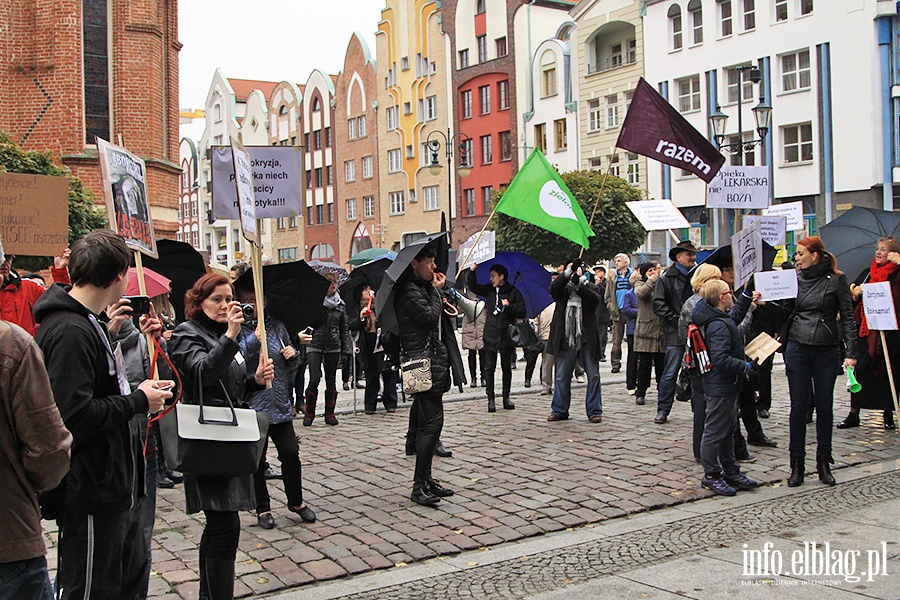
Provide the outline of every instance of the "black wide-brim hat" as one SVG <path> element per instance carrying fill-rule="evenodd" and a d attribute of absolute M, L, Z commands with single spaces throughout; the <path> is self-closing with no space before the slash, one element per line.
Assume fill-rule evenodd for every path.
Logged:
<path fill-rule="evenodd" d="M 677 256 L 680 252 L 687 251 L 696 253 L 700 250 L 694 246 L 690 241 L 685 241 L 678 243 L 675 247 L 671 248 L 668 254 L 670 260 L 674 261 L 677 260 Z"/>

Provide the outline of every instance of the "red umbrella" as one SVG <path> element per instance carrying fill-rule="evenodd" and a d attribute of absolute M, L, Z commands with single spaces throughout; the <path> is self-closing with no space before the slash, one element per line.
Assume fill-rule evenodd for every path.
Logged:
<path fill-rule="evenodd" d="M 151 298 L 156 296 L 170 293 L 171 288 L 169 279 L 148 268 L 144 267 L 143 270 L 147 294 Z M 133 296 L 140 295 L 140 289 L 137 274 L 137 270 L 134 266 L 128 269 L 128 285 L 126 291 L 126 295 Z"/>

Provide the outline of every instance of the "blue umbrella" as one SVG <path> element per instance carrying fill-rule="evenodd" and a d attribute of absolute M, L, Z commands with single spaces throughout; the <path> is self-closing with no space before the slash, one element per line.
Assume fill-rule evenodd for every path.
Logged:
<path fill-rule="evenodd" d="M 361 265 L 369 262 L 383 258 L 387 258 L 393 261 L 396 257 L 397 253 L 383 248 L 368 248 L 357 253 L 346 262 L 349 264 L 355 266 Z"/>
<path fill-rule="evenodd" d="M 516 287 L 524 296 L 528 318 L 534 318 L 554 301 L 548 292 L 551 281 L 551 273 L 534 259 L 523 252 L 497 252 L 494 258 L 478 266 L 476 270 L 477 279 L 481 283 L 490 283 L 490 266 L 500 264 L 506 267 L 509 273 L 509 283 Z"/>

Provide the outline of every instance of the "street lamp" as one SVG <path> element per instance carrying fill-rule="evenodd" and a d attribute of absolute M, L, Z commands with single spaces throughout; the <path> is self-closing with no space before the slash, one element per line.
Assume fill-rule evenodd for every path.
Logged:
<path fill-rule="evenodd" d="M 744 151 L 749 152 L 755 146 L 763 143 L 769 129 L 772 108 L 765 100 L 761 90 L 759 103 L 752 109 L 756 123 L 756 128 L 759 138 L 747 141 L 743 140 L 742 106 L 743 88 L 743 71 L 749 71 L 747 78 L 754 84 L 759 84 L 762 80 L 762 74 L 759 68 L 748 65 L 736 66 L 738 75 L 737 113 L 738 123 L 738 141 L 730 144 L 723 143 L 726 139 L 725 130 L 728 116 L 722 112 L 721 107 L 717 104 L 714 112 L 708 118 L 709 123 L 720 149 L 738 155 L 738 164 L 744 165 Z"/>
<path fill-rule="evenodd" d="M 441 147 L 441 140 L 433 137 L 436 135 L 443 139 L 448 169 L 448 195 L 449 199 L 448 224 L 448 242 L 452 245 L 452 215 L 454 200 L 452 189 L 452 180 L 453 174 L 452 167 L 455 144 L 459 153 L 459 165 L 457 172 L 461 178 L 467 177 L 471 172 L 467 145 L 473 139 L 461 131 L 453 136 L 448 128 L 447 133 L 437 130 L 430 132 L 426 138 L 426 143 L 431 153 L 431 160 L 429 164 L 429 172 L 435 176 L 439 176 L 443 168 L 439 160 L 438 154 Z"/>

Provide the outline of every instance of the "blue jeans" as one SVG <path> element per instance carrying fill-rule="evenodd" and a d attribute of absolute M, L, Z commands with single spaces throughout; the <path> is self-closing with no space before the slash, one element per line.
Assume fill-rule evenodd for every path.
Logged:
<path fill-rule="evenodd" d="M 46 560 L 44 556 L 7 563 L 0 563 L 0 600 L 18 600 L 22 599 L 45 600 L 52 600 L 54 596 L 48 573 Z"/>
<path fill-rule="evenodd" d="M 703 430 L 700 453 L 704 474 L 710 478 L 720 478 L 723 472 L 729 476 L 737 474 L 740 468 L 735 459 L 734 440 L 734 429 L 737 422 L 737 414 L 738 396 L 713 396 L 705 395 L 706 415 Z"/>
<path fill-rule="evenodd" d="M 808 406 L 811 396 L 815 407 L 816 419 L 817 454 L 832 454 L 833 396 L 835 381 L 840 370 L 840 351 L 838 346 L 813 346 L 800 344 L 794 341 L 788 341 L 784 359 L 789 386 L 791 405 L 789 421 L 789 449 L 791 456 L 801 456 L 805 454 L 806 420 Z"/>
<path fill-rule="evenodd" d="M 556 384 L 551 405 L 551 412 L 568 418 L 571 399 L 571 381 L 575 367 L 577 350 L 570 346 L 560 349 L 556 355 Z M 592 348 L 581 347 L 581 356 L 587 379 L 587 386 L 585 404 L 588 418 L 602 415 L 601 386 L 598 358 Z"/>
<path fill-rule="evenodd" d="M 670 413 L 674 402 L 677 376 L 680 368 L 685 349 L 685 345 L 669 345 L 666 346 L 664 371 L 658 385 L 658 412 L 667 415 Z"/>

